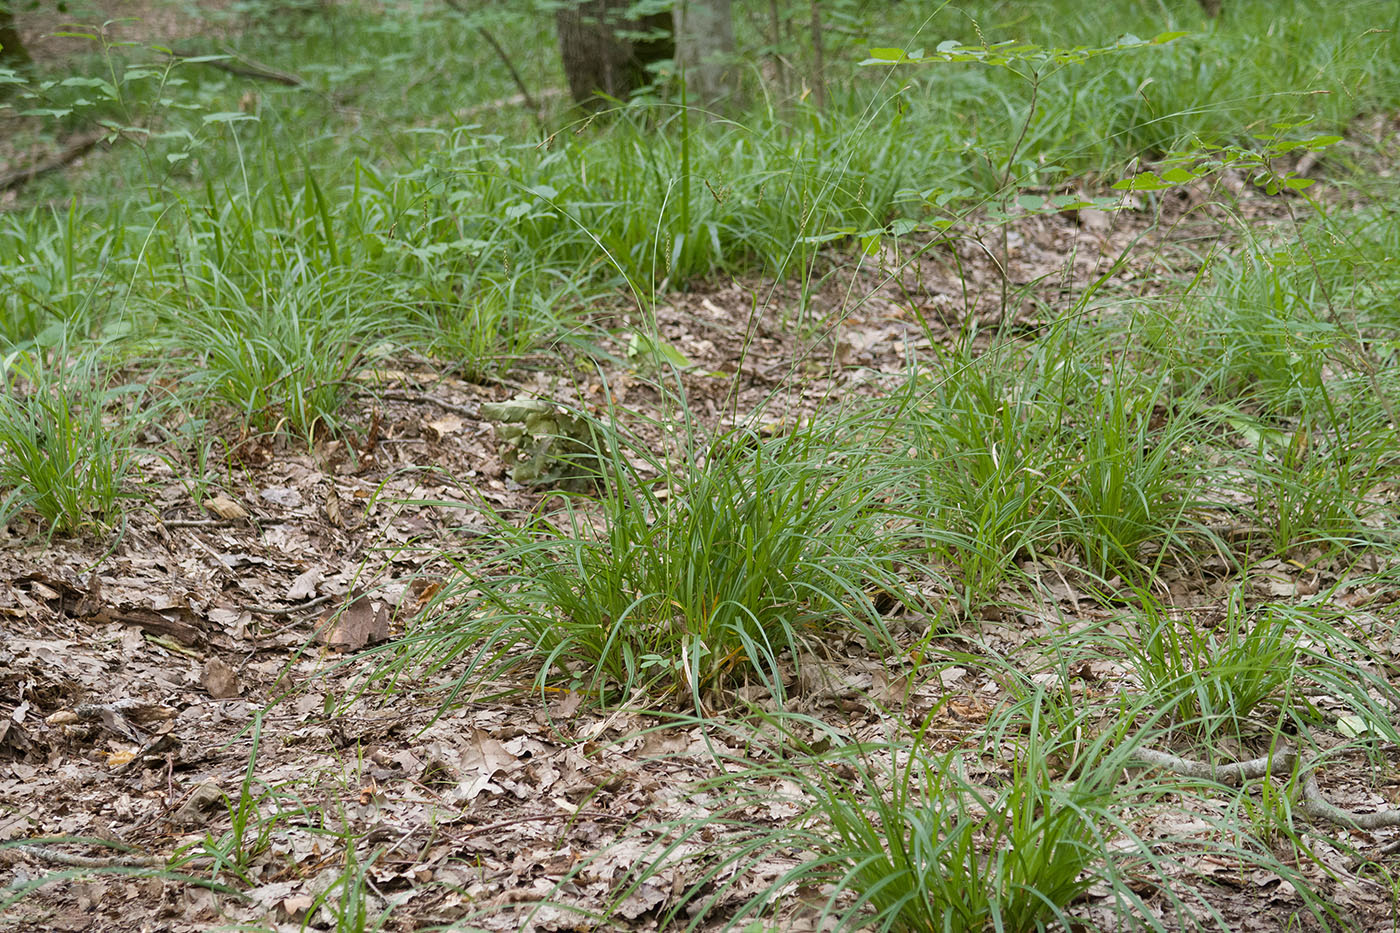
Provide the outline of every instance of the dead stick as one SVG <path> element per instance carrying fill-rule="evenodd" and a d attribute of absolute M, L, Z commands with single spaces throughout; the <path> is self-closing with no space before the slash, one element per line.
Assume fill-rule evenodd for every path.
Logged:
<path fill-rule="evenodd" d="M 74 868 L 154 867 L 162 864 L 162 860 L 150 857 L 93 857 L 70 854 L 47 846 L 26 842 L 16 842 L 15 847 L 50 862 Z"/>

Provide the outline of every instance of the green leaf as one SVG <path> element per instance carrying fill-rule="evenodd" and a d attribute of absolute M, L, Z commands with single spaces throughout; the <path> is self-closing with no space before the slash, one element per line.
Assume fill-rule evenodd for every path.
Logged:
<path fill-rule="evenodd" d="M 1311 150 L 1316 151 L 1337 144 L 1343 140 L 1343 136 L 1331 135 L 1329 136 L 1319 136 L 1305 141 L 1306 146 Z"/>
<path fill-rule="evenodd" d="M 888 64 L 909 60 L 906 51 L 901 48 L 873 48 L 869 50 L 869 57 L 861 64 Z"/>
<path fill-rule="evenodd" d="M 1173 186 L 1165 181 L 1154 172 L 1145 172 L 1139 174 L 1131 179 L 1126 179 L 1115 182 L 1112 188 L 1116 190 L 1146 191 L 1166 189 Z"/>
<path fill-rule="evenodd" d="M 204 124 L 207 125 L 218 123 L 230 123 L 246 121 L 252 121 L 257 122 L 258 118 L 254 115 L 238 111 L 231 112 L 218 112 L 204 115 L 202 119 Z"/>
<path fill-rule="evenodd" d="M 1348 714 L 1337 717 L 1337 730 L 1348 738 L 1356 738 L 1364 735 L 1371 731 L 1369 723 L 1362 716 L 1354 714 Z"/>
<path fill-rule="evenodd" d="M 685 370 L 693 368 L 695 364 L 676 348 L 667 342 L 634 332 L 628 336 L 628 356 L 632 358 L 654 358 L 658 356 L 663 360 L 678 369 Z"/>

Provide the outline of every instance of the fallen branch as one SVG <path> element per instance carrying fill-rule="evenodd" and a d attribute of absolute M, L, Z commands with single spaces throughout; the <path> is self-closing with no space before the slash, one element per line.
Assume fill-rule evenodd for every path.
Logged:
<path fill-rule="evenodd" d="M 278 70 L 264 64 L 248 59 L 225 48 L 222 53 L 234 60 L 211 58 L 189 50 L 176 50 L 172 53 L 175 57 L 186 60 L 190 64 L 199 64 L 227 72 L 236 76 L 276 83 L 290 87 L 304 87 L 307 82 L 298 75 Z"/>
<path fill-rule="evenodd" d="M 100 132 L 87 134 L 76 139 L 55 156 L 26 167 L 0 175 L 0 191 L 16 189 L 39 177 L 67 167 L 90 151 L 107 134 Z"/>
<path fill-rule="evenodd" d="M 164 864 L 163 860 L 152 857 L 121 856 L 93 857 L 70 854 L 45 845 L 21 841 L 14 843 L 14 847 L 49 862 L 69 867 L 89 869 L 97 869 L 118 867 L 129 868 L 140 868 L 155 867 Z"/>

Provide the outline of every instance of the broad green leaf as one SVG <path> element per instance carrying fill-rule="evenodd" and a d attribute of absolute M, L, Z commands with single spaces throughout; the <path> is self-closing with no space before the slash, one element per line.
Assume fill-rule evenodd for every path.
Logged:
<path fill-rule="evenodd" d="M 1129 190 L 1133 191 L 1154 190 L 1161 190 L 1173 186 L 1152 172 L 1143 172 L 1130 179 L 1126 179 L 1115 182 L 1112 188 L 1116 190 Z"/>
<path fill-rule="evenodd" d="M 1334 145 L 1342 141 L 1344 137 L 1335 135 L 1328 136 L 1318 136 L 1304 142 L 1309 148 L 1314 151 Z"/>
<path fill-rule="evenodd" d="M 695 364 L 676 348 L 667 342 L 634 332 L 628 336 L 628 356 L 634 358 L 653 358 L 658 355 L 668 363 L 678 369 L 684 370 L 692 368 Z"/>
<path fill-rule="evenodd" d="M 905 50 L 901 48 L 871 48 L 869 52 L 869 58 L 861 64 L 874 63 L 893 63 L 907 60 L 907 55 Z"/>
<path fill-rule="evenodd" d="M 1362 716 L 1354 714 L 1348 714 L 1337 717 L 1337 730 L 1348 738 L 1356 738 L 1371 732 L 1370 724 Z"/>

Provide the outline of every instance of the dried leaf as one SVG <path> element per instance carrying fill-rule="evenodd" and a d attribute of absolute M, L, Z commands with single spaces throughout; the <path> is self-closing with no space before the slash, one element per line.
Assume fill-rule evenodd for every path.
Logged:
<path fill-rule="evenodd" d="M 448 415 L 435 420 L 425 420 L 422 425 L 430 435 L 432 440 L 440 441 L 450 434 L 456 433 L 462 429 L 464 423 L 462 419 L 453 415 Z"/>
<path fill-rule="evenodd" d="M 322 578 L 322 570 L 318 567 L 312 567 L 296 577 L 286 593 L 286 600 L 295 602 L 311 598 L 316 595 L 317 588 Z"/>
<path fill-rule="evenodd" d="M 387 639 L 389 634 L 389 613 L 386 604 L 361 595 L 342 610 L 330 608 L 323 612 L 315 639 L 337 651 L 355 651 L 368 644 L 381 642 Z"/>
<path fill-rule="evenodd" d="M 205 501 L 205 508 L 220 518 L 235 521 L 239 521 L 249 518 L 249 513 L 239 503 L 232 499 L 223 495 L 219 495 Z"/>
<path fill-rule="evenodd" d="M 214 781 L 208 779 L 197 786 L 186 801 L 172 814 L 172 820 L 178 824 L 192 825 L 205 823 L 204 813 L 218 806 L 224 799 L 224 794 Z"/>
<path fill-rule="evenodd" d="M 210 657 L 203 669 L 201 680 L 204 687 L 211 697 L 217 699 L 226 699 L 238 696 L 241 690 L 236 672 L 226 663 L 218 657 Z"/>
<path fill-rule="evenodd" d="M 295 508 L 301 506 L 303 501 L 300 491 L 289 487 L 267 487 L 260 492 L 260 498 L 273 504 L 286 508 Z"/>

